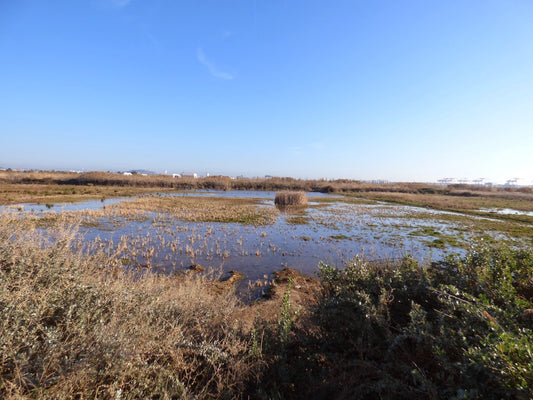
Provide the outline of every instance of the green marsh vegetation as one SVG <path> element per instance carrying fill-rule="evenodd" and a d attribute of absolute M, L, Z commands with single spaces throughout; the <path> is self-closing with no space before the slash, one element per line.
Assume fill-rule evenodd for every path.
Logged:
<path fill-rule="evenodd" d="M 5 214 L 0 223 L 0 313 L 0 397 L 7 398 L 256 398 L 412 398 L 416 399 L 451 398 L 530 398 L 533 393 L 533 251 L 481 243 L 462 258 L 453 256 L 430 265 L 421 265 L 409 256 L 398 262 L 371 262 L 357 258 L 341 269 L 322 264 L 317 281 L 292 272 L 289 279 L 277 282 L 271 299 L 243 306 L 230 285 L 222 289 L 206 275 L 158 275 L 149 270 L 130 272 L 123 268 L 124 254 L 101 247 L 88 255 L 77 250 L 73 228 L 58 228 L 52 237 L 43 237 L 33 229 L 15 229 Z"/>
<path fill-rule="evenodd" d="M 422 212 L 414 213 L 398 214 L 396 218 L 411 220 L 423 220 L 436 223 L 444 223 L 452 224 L 459 235 L 463 232 L 469 232 L 479 234 L 490 232 L 497 232 L 506 236 L 509 241 L 520 241 L 533 246 L 533 223 L 523 222 L 505 218 L 503 219 L 495 218 L 493 213 L 483 215 L 467 214 L 460 212 L 446 213 Z M 388 216 L 385 214 L 377 214 L 380 216 Z M 421 234 L 427 232 L 424 230 L 419 232 Z"/>
<path fill-rule="evenodd" d="M 457 234 L 500 232 L 508 239 L 505 243 L 496 236 L 473 245 L 468 235 L 460 240 L 468 249 L 463 257 L 453 256 L 424 265 L 407 256 L 399 261 L 375 262 L 358 257 L 340 268 L 323 264 L 316 279 L 285 271 L 271 288 L 269 299 L 243 305 L 231 281 L 204 274 L 158 274 L 156 268 L 133 268 L 140 253 L 149 258 L 162 238 L 141 236 L 136 243 L 123 239 L 115 248 L 102 241 L 84 243 L 73 226 L 95 224 L 100 218 L 142 220 L 167 229 L 176 229 L 168 215 L 187 221 L 237 222 L 264 230 L 260 238 L 270 239 L 269 225 L 278 215 L 275 207 L 266 207 L 255 200 L 158 196 L 145 196 L 101 209 L 58 213 L 52 210 L 20 218 L 18 212 L 0 214 L 0 394 L 0 398 L 160 398 L 207 399 L 284 398 L 288 399 L 399 398 L 422 399 L 496 398 L 527 399 L 533 397 L 533 253 L 528 241 L 533 237 L 531 224 L 510 220 L 480 218 L 474 215 L 424 213 L 397 215 L 394 224 L 431 240 L 452 241 L 437 223 L 442 220 L 457 227 Z M 314 221 L 312 212 L 291 215 L 307 219 L 306 223 L 333 224 L 339 232 L 322 240 L 343 243 L 356 243 L 341 231 L 347 215 L 362 213 L 354 219 L 373 232 L 381 222 L 364 219 L 368 199 L 349 198 L 346 208 L 335 209 Z M 187 240 L 165 243 L 174 251 L 194 255 L 193 241 L 203 241 L 196 229 L 186 227 Z M 302 245 L 315 240 L 303 234 L 297 238 Z M 376 216 L 385 210 L 371 207 Z M 225 247 L 214 249 L 225 255 Z"/>

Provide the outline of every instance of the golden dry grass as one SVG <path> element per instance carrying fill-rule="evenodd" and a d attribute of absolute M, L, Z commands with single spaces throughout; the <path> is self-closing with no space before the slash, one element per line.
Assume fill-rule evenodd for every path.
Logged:
<path fill-rule="evenodd" d="M 168 276 L 156 275 L 145 271 L 142 275 L 127 273 L 112 254 L 101 252 L 89 256 L 71 249 L 75 230 L 65 229 L 55 231 L 53 241 L 43 237 L 34 230 L 14 229 L 9 216 L 3 215 L 0 221 L 0 278 L 0 304 L 2 315 L 0 323 L 0 398 L 7 398 L 153 398 L 221 398 L 243 390 L 243 385 L 255 367 L 247 360 L 248 336 L 241 331 L 241 323 L 233 317 L 242 307 L 231 291 L 209 290 L 206 277 Z"/>
<path fill-rule="evenodd" d="M 191 222 L 229 222 L 259 225 L 269 224 L 274 222 L 278 212 L 274 207 L 268 207 L 255 204 L 254 200 L 234 198 L 219 198 L 203 197 L 181 196 L 151 196 L 147 197 L 143 197 L 121 203 L 112 207 L 121 210 L 139 210 L 169 213 L 179 219 Z"/>
<path fill-rule="evenodd" d="M 109 246 L 98 240 L 81 250 L 76 238 L 77 231 L 68 218 L 55 220 L 54 229 L 48 229 L 46 236 L 30 222 L 25 222 L 14 213 L 2 213 L 0 217 L 0 326 L 0 398 L 12 399 L 69 398 L 111 399 L 116 398 L 202 399 L 223 398 L 247 398 L 248 386 L 255 387 L 265 362 L 261 358 L 261 344 L 256 338 L 265 334 L 254 329 L 254 320 L 259 319 L 275 327 L 287 282 L 279 282 L 270 300 L 244 307 L 235 294 L 234 283 L 241 278 L 238 273 L 220 282 L 215 275 L 160 275 L 148 270 L 128 272 L 120 263 L 126 249 L 123 245 Z M 308 305 L 318 294 L 318 282 L 293 273 L 298 288 L 293 288 L 295 304 Z"/>

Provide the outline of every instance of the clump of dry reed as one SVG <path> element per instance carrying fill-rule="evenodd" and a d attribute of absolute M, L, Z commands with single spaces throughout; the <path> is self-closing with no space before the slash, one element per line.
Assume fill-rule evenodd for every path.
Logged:
<path fill-rule="evenodd" d="M 292 192 L 280 192 L 276 193 L 275 198 L 275 204 L 280 206 L 301 205 L 307 205 L 307 198 L 306 193 L 301 191 L 296 192 Z"/>

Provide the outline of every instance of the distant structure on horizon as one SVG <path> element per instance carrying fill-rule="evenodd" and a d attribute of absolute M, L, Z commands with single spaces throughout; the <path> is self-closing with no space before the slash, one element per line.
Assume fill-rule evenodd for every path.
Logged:
<path fill-rule="evenodd" d="M 155 171 L 154 173 L 153 171 L 140 169 L 141 170 L 132 170 L 121 172 L 123 176 L 124 175 L 128 176 L 135 175 L 140 175 L 144 176 L 151 175 L 156 175 Z"/>
<path fill-rule="evenodd" d="M 196 173 L 188 173 L 182 172 L 181 174 L 181 178 L 191 178 L 196 179 L 198 178 L 198 174 Z"/>
<path fill-rule="evenodd" d="M 438 183 L 447 184 L 451 183 L 456 179 L 454 178 L 442 178 L 437 181 Z"/>
<path fill-rule="evenodd" d="M 518 183 L 519 178 L 513 178 L 508 180 L 507 180 L 504 186 L 511 186 L 509 187 L 517 186 L 517 181 Z"/>
<path fill-rule="evenodd" d="M 486 181 L 485 182 L 486 178 L 480 178 L 471 180 L 463 178 L 459 179 L 453 178 L 441 178 L 436 181 L 440 184 L 455 184 L 455 183 L 472 185 L 490 187 L 514 187 L 527 186 L 529 187 L 533 186 L 533 182 L 522 182 L 525 180 L 518 178 L 513 178 L 509 179 L 504 183 L 497 184 L 493 182 Z"/>

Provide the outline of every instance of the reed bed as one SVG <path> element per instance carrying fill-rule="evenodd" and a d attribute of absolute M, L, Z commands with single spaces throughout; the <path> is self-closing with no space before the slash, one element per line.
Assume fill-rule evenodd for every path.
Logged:
<path fill-rule="evenodd" d="M 348 179 L 326 180 L 308 180 L 285 177 L 255 178 L 241 178 L 235 179 L 225 176 L 215 176 L 199 178 L 174 178 L 168 175 L 135 175 L 127 176 L 117 173 L 95 171 L 83 173 L 52 171 L 0 171 L 0 184 L 52 185 L 80 187 L 101 186 L 112 186 L 118 188 L 151 188 L 159 190 L 182 190 L 201 189 L 224 190 L 263 190 L 276 191 L 289 190 L 289 191 L 353 193 L 380 192 L 423 194 L 437 194 L 459 196 L 521 197 L 533 198 L 533 188 L 527 187 L 510 188 L 490 187 L 461 184 L 443 185 L 436 184 L 397 182 L 391 183 L 374 183 Z"/>
<path fill-rule="evenodd" d="M 291 191 L 288 192 L 280 192 L 276 193 L 275 198 L 275 204 L 283 207 L 287 206 L 302 205 L 307 205 L 307 197 L 305 192 L 299 191 L 297 192 Z"/>

